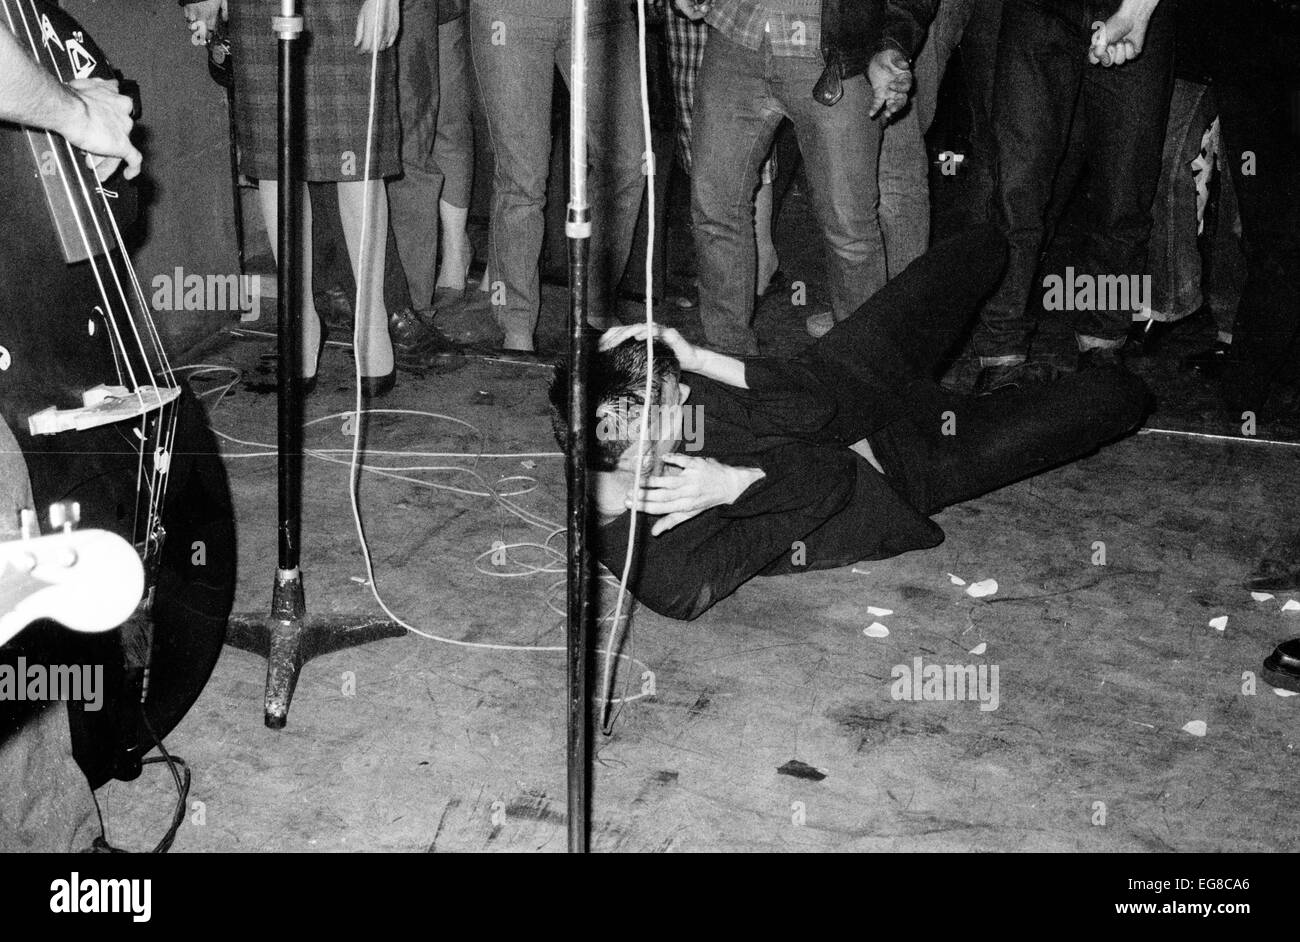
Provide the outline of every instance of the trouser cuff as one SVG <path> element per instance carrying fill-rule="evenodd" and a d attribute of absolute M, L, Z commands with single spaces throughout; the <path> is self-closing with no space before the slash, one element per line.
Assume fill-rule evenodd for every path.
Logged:
<path fill-rule="evenodd" d="M 979 356 L 979 363 L 981 368 L 1018 365 L 1026 362 L 1026 355 L 1020 354 L 1007 354 L 1009 355 L 987 356 Z"/>
<path fill-rule="evenodd" d="M 1117 339 L 1112 339 L 1102 338 L 1078 334 L 1076 337 L 1080 352 L 1086 352 L 1099 349 L 1119 349 L 1125 342 L 1125 338 Z"/>

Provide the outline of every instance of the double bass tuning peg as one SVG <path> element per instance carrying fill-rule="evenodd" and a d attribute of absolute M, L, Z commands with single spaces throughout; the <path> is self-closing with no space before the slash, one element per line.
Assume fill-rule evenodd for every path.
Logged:
<path fill-rule="evenodd" d="M 57 531 L 61 530 L 66 533 L 70 532 L 79 524 L 81 516 L 81 510 L 79 502 L 71 501 L 58 501 L 50 505 L 48 512 L 48 521 L 51 531 Z"/>

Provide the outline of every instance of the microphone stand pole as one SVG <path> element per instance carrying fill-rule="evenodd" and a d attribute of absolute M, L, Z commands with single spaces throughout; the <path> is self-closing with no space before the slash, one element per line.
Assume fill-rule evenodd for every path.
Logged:
<path fill-rule="evenodd" d="M 264 724 L 271 729 L 283 729 L 301 667 L 313 657 L 386 637 L 403 637 L 405 629 L 386 619 L 368 616 L 307 616 L 300 563 L 302 468 L 302 435 L 301 325 L 300 321 L 302 193 L 298 154 L 301 137 L 295 100 L 299 84 L 297 53 L 304 22 L 296 0 L 280 0 L 280 15 L 272 18 L 272 29 L 278 37 L 278 234 L 277 265 L 278 349 L 277 384 L 278 468 L 277 565 L 269 617 L 259 613 L 231 614 L 226 641 L 235 647 L 265 656 L 268 664 L 264 704 Z"/>
<path fill-rule="evenodd" d="M 591 501 L 587 475 L 590 416 L 587 383 L 590 349 L 587 327 L 588 295 L 588 258 L 592 219 L 587 198 L 587 0 L 573 0 L 571 20 L 570 196 L 566 226 L 569 249 L 570 308 L 569 315 L 569 447 L 566 461 L 568 544 L 567 575 L 567 792 L 568 852 L 585 854 L 589 849 L 592 714 L 591 705 L 592 647 L 592 561 L 588 544 L 591 514 Z"/>

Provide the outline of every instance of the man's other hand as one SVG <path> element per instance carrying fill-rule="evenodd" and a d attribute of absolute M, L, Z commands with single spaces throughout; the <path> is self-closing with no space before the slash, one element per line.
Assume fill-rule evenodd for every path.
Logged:
<path fill-rule="evenodd" d="M 870 117 L 874 118 L 880 113 L 887 120 L 906 106 L 912 85 L 912 73 L 909 62 L 899 50 L 890 48 L 880 51 L 871 60 L 868 66 L 867 74 L 872 90 Z"/>
<path fill-rule="evenodd" d="M 78 79 L 67 83 L 66 88 L 74 100 L 67 119 L 54 129 L 60 133 L 72 144 L 87 152 L 87 163 L 101 181 L 112 175 L 123 161 L 127 163 L 126 179 L 134 178 L 139 172 L 143 156 L 130 141 L 133 103 L 131 97 L 119 94 L 117 81 L 100 79 Z"/>
<path fill-rule="evenodd" d="M 655 537 L 708 509 L 733 503 L 756 481 L 765 476 L 759 468 L 738 468 L 729 466 L 712 459 L 676 454 L 664 456 L 664 463 L 681 469 L 678 473 L 651 476 L 645 480 L 638 500 L 629 493 L 625 505 L 630 508 L 635 504 L 637 511 L 661 517 L 650 531 Z"/>

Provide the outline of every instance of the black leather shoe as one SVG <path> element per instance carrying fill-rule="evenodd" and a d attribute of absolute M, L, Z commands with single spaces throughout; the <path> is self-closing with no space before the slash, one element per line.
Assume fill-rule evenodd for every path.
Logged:
<path fill-rule="evenodd" d="M 1096 348 L 1079 353 L 1077 364 L 1077 371 L 1082 372 L 1100 368 L 1125 369 L 1124 355 L 1119 348 L 1107 347 L 1109 348 Z"/>
<path fill-rule="evenodd" d="M 353 319 L 352 299 L 343 288 L 336 286 L 314 294 L 315 307 L 323 323 L 341 330 L 351 331 Z"/>
<path fill-rule="evenodd" d="M 1264 662 L 1262 674 L 1263 679 L 1272 686 L 1300 693 L 1300 638 L 1293 638 L 1278 645 L 1269 657 Z"/>
<path fill-rule="evenodd" d="M 362 391 L 367 398 L 379 398 L 387 395 L 395 387 L 396 375 L 396 365 L 387 374 L 375 377 L 369 376 L 362 376 L 360 382 Z"/>
<path fill-rule="evenodd" d="M 1005 365 L 984 367 L 979 372 L 973 390 L 973 395 L 981 397 L 1004 391 L 1016 391 L 1047 384 L 1058 378 L 1060 374 L 1056 368 L 1046 362 L 1036 361 Z"/>
<path fill-rule="evenodd" d="M 1185 371 L 1192 371 L 1210 379 L 1217 379 L 1223 372 L 1231 357 L 1231 345 L 1217 340 L 1213 347 L 1184 357 L 1180 362 L 1180 368 Z"/>
<path fill-rule="evenodd" d="M 1127 341 L 1124 347 L 1124 352 L 1129 355 L 1144 357 L 1156 354 L 1175 325 L 1168 322 L 1150 320 L 1148 321 L 1135 321 L 1128 330 Z"/>
<path fill-rule="evenodd" d="M 328 336 L 328 327 L 322 319 L 320 330 L 320 335 L 316 365 L 316 371 L 312 376 L 302 378 L 300 388 L 302 397 L 310 396 L 316 390 L 323 352 Z"/>
<path fill-rule="evenodd" d="M 414 355 L 425 346 L 441 337 L 441 333 L 434 324 L 435 310 L 420 311 L 409 306 L 389 314 L 389 334 L 397 357 Z"/>

